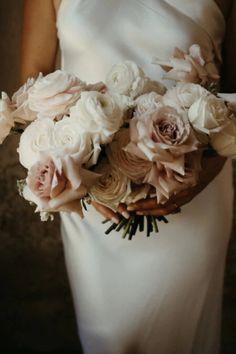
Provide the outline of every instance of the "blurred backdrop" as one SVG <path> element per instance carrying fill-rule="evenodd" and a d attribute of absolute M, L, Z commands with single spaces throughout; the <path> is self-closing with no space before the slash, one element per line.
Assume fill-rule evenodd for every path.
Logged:
<path fill-rule="evenodd" d="M 12 135 L 0 148 L 0 353 L 7 353 L 81 353 L 78 340 L 71 296 L 64 264 L 64 256 L 60 237 L 59 222 L 58 218 L 53 222 L 41 223 L 38 215 L 34 215 L 33 210 L 18 194 L 16 187 L 16 180 L 24 177 L 24 171 L 19 165 L 16 150 L 18 138 Z M 4 90 L 10 94 L 19 87 L 19 55 L 23 0 L 0 0 L 0 91 Z M 222 341 L 222 354 L 232 354 L 236 352 L 236 223 L 235 220 L 228 255 L 224 291 Z"/>

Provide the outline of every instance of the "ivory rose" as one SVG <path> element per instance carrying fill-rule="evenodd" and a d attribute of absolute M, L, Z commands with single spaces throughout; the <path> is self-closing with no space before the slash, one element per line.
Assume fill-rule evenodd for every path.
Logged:
<path fill-rule="evenodd" d="M 5 139 L 9 134 L 11 130 L 11 129 L 14 125 L 14 121 L 12 116 L 12 112 L 11 103 L 9 98 L 5 92 L 2 92 L 2 96 L 0 100 L 0 144 L 2 144 Z"/>
<path fill-rule="evenodd" d="M 20 87 L 13 95 L 12 98 L 12 102 L 15 109 L 13 113 L 13 116 L 15 120 L 23 124 L 29 121 L 34 121 L 37 117 L 37 112 L 29 108 L 29 91 L 34 85 L 37 80 L 41 80 L 42 78 L 42 74 L 40 73 L 37 79 L 32 78 L 28 78 L 28 79 L 25 84 Z"/>
<path fill-rule="evenodd" d="M 236 113 L 236 93 L 230 93 L 232 94 L 228 93 L 229 94 L 225 93 L 221 93 L 217 95 L 219 96 L 219 97 L 228 103 L 228 107 L 232 112 Z"/>
<path fill-rule="evenodd" d="M 28 169 L 34 165 L 34 164 L 40 160 L 41 153 L 50 150 L 53 146 L 53 135 L 54 124 L 51 119 L 45 119 L 43 120 L 37 120 L 33 122 L 25 129 L 20 138 L 19 146 L 17 150 L 19 154 L 19 158 L 20 162 L 24 167 Z"/>
<path fill-rule="evenodd" d="M 139 96 L 135 101 L 136 108 L 135 109 L 134 116 L 136 116 L 137 117 L 142 115 L 148 111 L 149 112 L 155 111 L 159 105 L 162 100 L 162 96 L 154 92 L 150 92 Z"/>
<path fill-rule="evenodd" d="M 78 123 L 78 119 L 73 118 L 65 116 L 63 119 L 55 123 L 53 131 L 53 146 L 52 148 L 57 156 L 71 155 L 75 154 L 79 155 L 80 162 L 89 166 L 96 164 L 99 155 L 101 150 L 100 145 L 93 141 L 92 138 L 88 132 L 81 131 L 80 125 Z"/>
<path fill-rule="evenodd" d="M 80 100 L 77 101 L 76 105 L 71 108 L 70 114 L 73 119 L 77 119 L 79 125 L 82 132 L 90 132 L 94 141 L 96 136 L 98 143 L 105 144 L 111 141 L 114 134 L 119 129 L 123 122 L 123 118 L 124 112 L 120 107 L 117 101 L 114 97 L 109 94 L 104 94 L 94 91 L 88 92 L 82 92 Z"/>
<path fill-rule="evenodd" d="M 70 107 L 78 100 L 80 96 L 82 91 L 86 89 L 86 84 L 77 77 L 66 72 L 61 70 L 57 70 L 54 72 L 49 74 L 44 77 L 40 77 L 28 91 L 28 100 L 29 108 L 37 113 L 38 118 L 46 118 L 57 119 L 68 113 Z"/>
<path fill-rule="evenodd" d="M 197 84 L 189 83 L 184 83 L 178 82 L 177 85 L 171 88 L 163 95 L 162 100 L 163 104 L 167 106 L 170 106 L 175 108 L 179 111 L 188 108 L 196 101 L 201 97 L 210 95 L 209 91 Z"/>
<path fill-rule="evenodd" d="M 223 156 L 232 158 L 236 158 L 236 121 L 232 120 L 229 124 L 224 127 L 221 131 L 215 134 L 211 134 L 210 139 L 211 144 L 213 148 L 217 151 L 218 154 Z"/>
<path fill-rule="evenodd" d="M 224 102 L 220 99 L 211 94 L 207 96 L 202 96 L 190 106 L 188 113 L 189 120 L 196 131 L 202 132 L 208 135 L 212 133 L 219 132 L 224 126 L 228 124 L 229 118 L 229 111 L 226 106 Z"/>
<path fill-rule="evenodd" d="M 180 114 L 174 108 L 166 106 L 159 106 L 156 111 L 131 120 L 130 127 L 130 133 L 131 141 L 124 150 L 136 154 L 140 157 L 152 161 L 160 162 L 180 173 L 183 173 L 184 154 L 198 149 L 198 142 L 187 119 L 186 114 L 183 110 Z"/>
<path fill-rule="evenodd" d="M 125 61 L 118 64 L 113 65 L 106 78 L 106 84 L 110 92 L 128 96 L 134 98 L 138 96 L 142 93 L 147 82 L 147 79 L 143 71 L 135 62 L 131 61 Z"/>
<path fill-rule="evenodd" d="M 120 202 L 125 202 L 126 198 L 129 194 L 131 192 L 129 179 L 125 175 L 121 173 L 119 169 L 110 164 L 105 158 L 100 163 L 95 170 L 95 171 L 101 175 L 97 183 L 92 186 L 89 193 L 92 199 L 114 210 L 116 210 Z"/>
<path fill-rule="evenodd" d="M 37 205 L 36 212 L 54 212 L 58 211 L 77 212 L 82 216 L 82 212 L 80 204 L 80 199 L 86 195 L 89 189 L 95 182 L 98 177 L 95 173 L 87 170 L 84 170 L 72 156 L 66 156 L 65 158 L 61 159 L 46 154 L 42 156 L 41 160 L 31 167 L 26 180 L 27 184 L 23 193 L 25 198 Z"/>
<path fill-rule="evenodd" d="M 167 79 L 184 82 L 198 83 L 204 85 L 209 82 L 213 80 L 218 80 L 219 76 L 216 67 L 212 61 L 206 59 L 202 51 L 202 50 L 198 44 L 193 44 L 189 49 L 188 53 L 178 48 L 175 48 L 173 55 L 168 61 L 159 60 L 158 58 L 154 58 L 153 63 L 160 65 L 168 72 L 164 76 L 165 79 Z"/>

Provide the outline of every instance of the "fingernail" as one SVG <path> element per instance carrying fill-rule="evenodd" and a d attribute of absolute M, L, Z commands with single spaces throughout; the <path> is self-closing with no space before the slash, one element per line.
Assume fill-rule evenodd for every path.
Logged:
<path fill-rule="evenodd" d="M 124 218 L 129 219 L 130 215 L 127 211 L 124 211 L 121 213 Z"/>
<path fill-rule="evenodd" d="M 128 206 L 127 209 L 127 210 L 132 211 L 136 209 L 132 206 Z"/>
<path fill-rule="evenodd" d="M 139 215 L 144 215 L 144 212 L 140 211 L 137 211 L 136 214 Z"/>
<path fill-rule="evenodd" d="M 113 223 L 118 224 L 119 223 L 119 219 L 115 217 L 112 217 L 111 220 Z"/>

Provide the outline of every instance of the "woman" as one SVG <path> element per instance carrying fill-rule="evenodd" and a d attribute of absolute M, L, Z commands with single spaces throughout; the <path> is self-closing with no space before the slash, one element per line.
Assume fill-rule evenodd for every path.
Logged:
<path fill-rule="evenodd" d="M 156 200 L 152 199 L 129 205 L 128 209 L 151 215 L 168 215 L 169 224 L 161 226 L 159 235 L 147 240 L 142 234 L 137 234 L 132 242 L 124 241 L 117 234 L 108 238 L 104 236 L 104 227 L 101 223 L 102 217 L 98 212 L 112 219 L 119 218 L 119 213 L 128 211 L 121 206 L 117 214 L 94 202 L 83 221 L 75 214 L 62 214 L 62 233 L 67 267 L 70 280 L 84 353 L 95 354 L 131 353 L 162 354 L 180 353 L 215 354 L 219 352 L 219 338 L 222 289 L 225 259 L 231 225 L 232 211 L 232 186 L 230 161 L 217 157 L 204 159 L 201 177 L 197 186 L 179 194 L 162 206 L 157 205 Z M 198 43 L 204 48 L 209 58 L 219 64 L 221 60 L 221 46 L 224 38 L 224 53 L 223 82 L 225 91 L 236 90 L 236 70 L 233 66 L 236 56 L 230 44 L 236 39 L 236 1 L 191 0 L 187 2 L 183 0 L 64 0 L 60 1 L 26 0 L 23 33 L 22 60 L 22 81 L 29 76 L 36 76 L 40 70 L 45 74 L 54 70 L 58 36 L 61 48 L 63 68 L 89 82 L 102 80 L 110 65 L 125 59 L 135 60 L 151 78 L 161 79 L 161 71 L 149 63 L 153 55 L 166 59 L 176 46 L 186 50 L 192 43 Z M 182 213 L 172 214 L 181 205 Z"/>

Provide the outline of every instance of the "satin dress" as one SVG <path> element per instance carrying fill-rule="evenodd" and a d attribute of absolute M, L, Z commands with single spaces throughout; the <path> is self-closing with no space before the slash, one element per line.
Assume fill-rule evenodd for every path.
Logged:
<path fill-rule="evenodd" d="M 122 239 L 119 233 L 114 232 L 107 236 L 103 234 L 108 226 L 102 224 L 103 217 L 90 206 L 83 220 L 76 214 L 61 213 L 61 229 L 67 269 L 71 286 L 81 342 L 85 354 L 215 354 L 219 353 L 222 292 L 226 252 L 231 228 L 233 196 L 231 162 L 228 161 L 219 175 L 178 214 L 168 216 L 169 224 L 160 224 L 158 233 L 148 238 L 142 233 L 138 233 L 131 241 Z M 86 82 L 96 82 L 104 79 L 109 68 L 114 64 L 126 59 L 133 60 L 140 65 L 149 77 L 160 81 L 163 73 L 161 69 L 151 63 L 154 55 L 164 60 L 168 58 L 175 46 L 187 50 L 191 44 L 198 43 L 205 51 L 209 60 L 214 60 L 218 66 L 221 61 L 221 48 L 225 27 L 224 17 L 215 2 L 210 0 L 62 0 L 57 17 L 57 26 L 62 58 L 62 68 L 77 75 Z"/>

